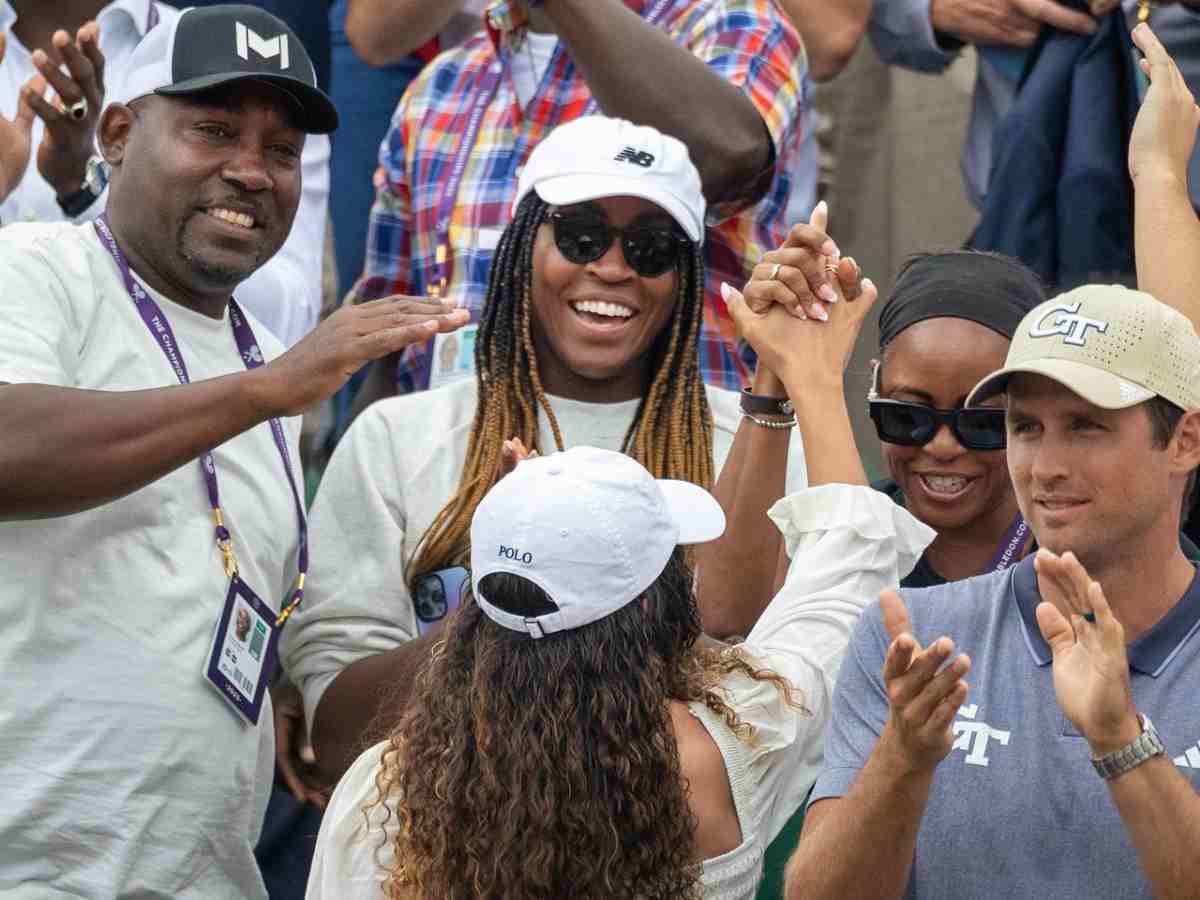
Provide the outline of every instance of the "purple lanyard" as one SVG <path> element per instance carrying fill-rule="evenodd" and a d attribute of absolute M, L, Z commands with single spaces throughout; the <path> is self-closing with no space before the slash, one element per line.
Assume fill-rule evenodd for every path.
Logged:
<path fill-rule="evenodd" d="M 159 13 L 156 7 L 155 0 L 151 0 L 147 17 L 147 23 L 146 30 L 147 32 L 151 30 L 159 23 L 160 19 Z"/>
<path fill-rule="evenodd" d="M 468 162 L 480 132 L 484 115 L 495 97 L 501 80 L 502 67 L 497 60 L 479 74 L 474 92 L 476 97 L 459 144 L 459 149 L 442 194 L 437 217 L 437 243 L 435 251 L 436 273 L 430 284 L 429 293 L 434 296 L 441 296 L 445 293 L 449 277 L 449 236 L 450 222 Z M 654 25 L 675 0 L 659 0 L 644 19 Z M 593 96 L 585 108 L 584 115 L 595 114 L 599 109 L 598 104 Z M 563 51 L 559 47 L 555 55 Z M 554 65 L 553 57 L 550 66 Z"/>
<path fill-rule="evenodd" d="M 92 222 L 98 235 L 119 269 L 128 293 L 148 329 L 159 345 L 182 385 L 190 383 L 185 363 L 169 322 L 157 303 L 134 278 L 127 260 L 118 245 L 108 223 L 105 213 Z M 308 569 L 308 535 L 306 518 L 289 457 L 286 436 L 279 418 L 271 418 L 269 423 L 293 496 L 299 523 L 300 539 L 296 587 L 290 599 L 277 618 L 276 627 L 281 626 L 302 601 L 306 574 Z M 220 504 L 215 462 L 211 451 L 201 456 L 200 461 L 214 518 L 216 543 L 222 554 L 226 575 L 231 578 L 237 575 L 238 568 L 233 551 L 231 535 L 224 523 Z M 230 319 L 236 344 L 247 370 L 263 366 L 263 356 L 250 326 L 236 301 L 231 298 L 229 306 Z"/>
<path fill-rule="evenodd" d="M 986 571 L 991 572 L 1002 571 L 1015 564 L 1020 560 L 1019 550 L 1024 544 L 1029 533 L 1029 526 L 1020 513 L 1018 513 L 1003 539 Z"/>

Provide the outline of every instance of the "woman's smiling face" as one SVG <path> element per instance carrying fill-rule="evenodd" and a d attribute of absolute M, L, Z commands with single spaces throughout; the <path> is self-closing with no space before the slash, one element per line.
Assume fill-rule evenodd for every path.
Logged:
<path fill-rule="evenodd" d="M 882 443 L 883 454 L 892 476 L 904 494 L 906 506 L 918 519 L 939 531 L 964 529 L 982 521 L 1006 505 L 1012 491 L 1004 450 L 982 451 L 964 448 L 945 424 L 924 447 L 913 447 Z M 961 407 L 972 388 L 985 376 L 1003 367 L 1010 341 L 988 328 L 965 319 L 937 318 L 919 322 L 901 332 L 885 349 L 879 387 L 879 396 L 946 409 Z"/>
<path fill-rule="evenodd" d="M 655 277 L 640 276 L 626 261 L 620 239 L 615 239 L 598 260 L 582 264 L 573 263 L 560 252 L 555 241 L 553 225 L 547 220 L 537 232 L 533 254 L 532 308 L 531 324 L 542 382 L 549 393 L 595 402 L 612 402 L 640 397 L 645 390 L 654 342 L 671 323 L 678 300 L 679 275 L 676 266 Z M 567 217 L 579 216 L 602 220 L 621 230 L 631 226 L 676 227 L 673 219 L 658 206 L 639 197 L 605 198 L 551 210 Z"/>

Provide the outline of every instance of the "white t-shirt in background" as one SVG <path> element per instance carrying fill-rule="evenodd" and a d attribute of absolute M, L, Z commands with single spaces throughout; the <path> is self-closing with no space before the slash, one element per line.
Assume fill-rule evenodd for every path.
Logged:
<path fill-rule="evenodd" d="M 228 590 L 199 462 L 192 462 L 122 499 L 76 515 L 0 524 L 0 782 L 0 897 L 42 898 L 142 896 L 226 900 L 267 897 L 253 856 L 273 778 L 273 727 L 269 699 L 256 728 L 242 721 L 203 677 L 211 639 Z M 0 235 L 0 381 L 123 392 L 178 384 L 174 371 L 140 317 L 111 259 L 89 224 L 8 225 Z M 275 610 L 297 574 L 298 526 L 294 502 L 269 425 L 263 423 L 214 450 L 221 499 L 243 578 Z M 193 382 L 245 370 L 228 321 L 206 317 L 152 293 L 172 326 Z M 266 359 L 275 358 L 283 348 L 256 319 L 248 317 Z M 294 473 L 299 479 L 299 419 L 284 421 Z"/>

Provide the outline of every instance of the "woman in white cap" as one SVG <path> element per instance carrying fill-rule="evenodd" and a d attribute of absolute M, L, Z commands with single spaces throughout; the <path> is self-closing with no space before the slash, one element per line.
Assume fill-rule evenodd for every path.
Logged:
<path fill-rule="evenodd" d="M 318 759 L 326 773 L 339 774 L 351 763 L 386 689 L 403 689 L 431 643 L 424 640 L 457 605 L 468 562 L 470 521 L 477 504 L 501 475 L 503 441 L 516 437 L 543 454 L 583 444 L 626 453 L 656 475 L 711 487 L 727 458 L 750 458 L 732 447 L 765 441 L 782 452 L 775 498 L 783 495 L 785 468 L 794 488 L 803 482 L 799 440 L 788 441 L 794 418 L 775 401 L 743 422 L 738 394 L 703 385 L 700 372 L 705 204 L 698 173 L 682 143 L 653 129 L 595 115 L 560 126 L 536 147 L 523 171 L 513 220 L 496 246 L 485 305 L 476 331 L 460 334 L 460 359 L 473 346 L 475 376 L 374 404 L 358 418 L 341 442 L 326 472 L 312 511 L 313 559 L 306 602 L 289 623 L 282 649 L 284 665 L 303 693 Z M 731 604 L 753 590 L 757 610 L 771 597 L 780 541 L 777 532 L 762 542 L 745 543 L 759 559 L 712 562 L 730 543 L 704 550 L 702 600 L 710 587 Z M 795 232 L 820 249 L 828 239 L 819 227 L 803 226 Z M 749 570 L 766 570 L 765 586 L 750 588 Z M 830 278 L 814 254 L 807 276 Z M 412 597 L 443 596 L 447 602 L 414 604 Z M 755 516 L 767 525 L 764 503 Z"/>
<path fill-rule="evenodd" d="M 934 534 L 865 482 L 841 390 L 840 373 L 875 292 L 869 288 L 862 303 L 836 303 L 828 323 L 800 320 L 778 306 L 757 316 L 731 291 L 730 308 L 748 339 L 795 399 L 798 424 L 810 456 L 810 487 L 786 497 L 770 510 L 792 557 L 786 582 L 742 644 L 731 648 L 702 640 L 689 554 L 677 545 L 713 540 L 726 520 L 714 498 L 687 480 L 659 480 L 627 455 L 582 447 L 520 463 L 474 508 L 470 529 L 472 593 L 447 622 L 403 718 L 387 739 L 361 755 L 333 795 L 318 841 L 308 898 L 520 899 L 753 898 L 766 847 L 806 794 L 820 766 L 831 692 L 850 631 L 864 606 L 909 569 Z"/>

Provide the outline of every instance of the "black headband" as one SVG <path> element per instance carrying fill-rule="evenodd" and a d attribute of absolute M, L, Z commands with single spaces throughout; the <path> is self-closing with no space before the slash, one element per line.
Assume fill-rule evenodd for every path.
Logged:
<path fill-rule="evenodd" d="M 976 322 L 1011 340 L 1023 316 L 1046 299 L 1045 292 L 1036 275 L 1017 260 L 996 254 L 957 250 L 915 257 L 902 268 L 896 284 L 880 315 L 880 349 L 885 348 L 903 331 L 916 323 L 933 318 L 957 318 Z"/>

